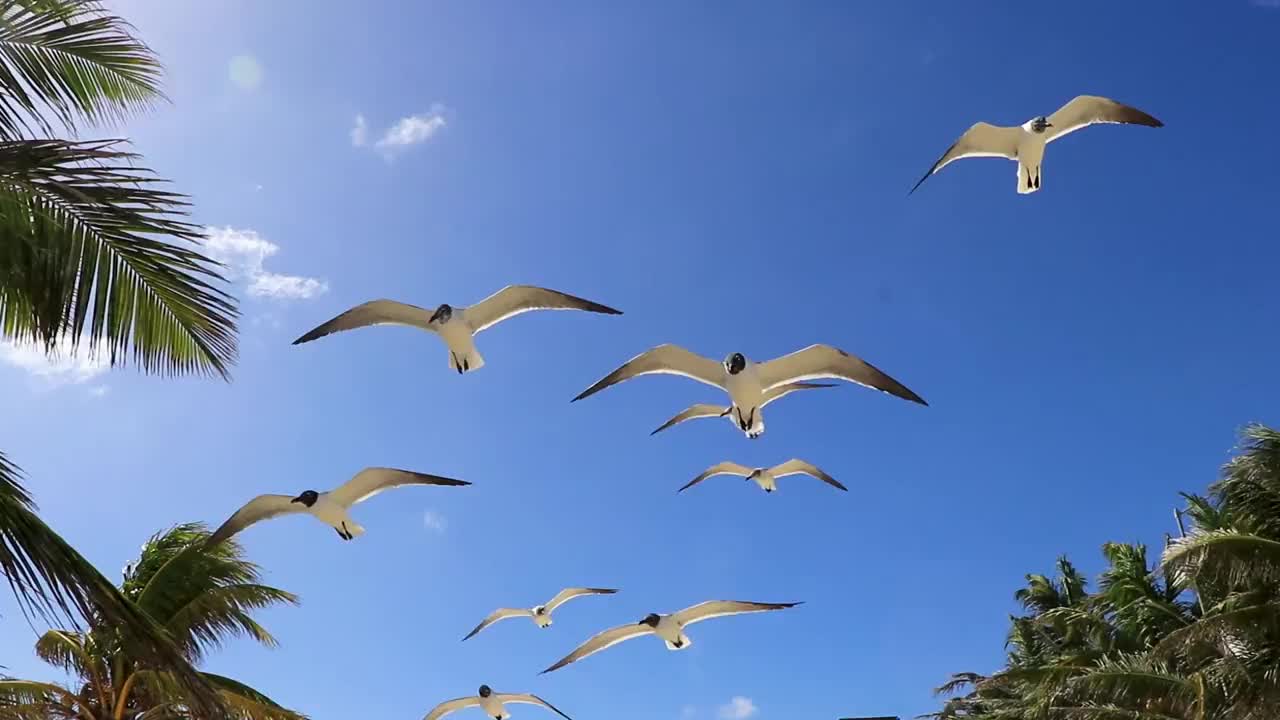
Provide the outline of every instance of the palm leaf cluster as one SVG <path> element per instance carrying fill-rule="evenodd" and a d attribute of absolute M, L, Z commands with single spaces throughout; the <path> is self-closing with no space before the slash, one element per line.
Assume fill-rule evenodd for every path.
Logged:
<path fill-rule="evenodd" d="M 1102 548 L 1109 567 L 1097 578 L 1097 589 L 1087 592 L 1085 579 L 1066 558 L 1059 558 L 1054 576 L 1028 575 L 1027 586 L 1015 594 L 1026 614 L 1011 617 L 1005 667 L 990 675 L 959 673 L 937 691 L 948 697 L 941 710 L 928 716 L 942 720 L 966 718 L 1000 720 L 1258 720 L 1280 718 L 1280 431 L 1256 424 L 1244 430 L 1242 447 L 1205 496 L 1185 495 L 1186 508 L 1178 513 L 1191 521 L 1184 534 L 1168 539 L 1159 562 L 1150 563 L 1144 545 L 1107 543 Z"/>
<path fill-rule="evenodd" d="M 200 524 L 181 525 L 151 537 L 138 560 L 129 567 L 118 592 L 128 606 L 161 628 L 179 649 L 185 663 L 198 664 L 207 653 L 233 637 L 246 636 L 270 647 L 276 642 L 269 632 L 254 620 L 251 612 L 280 604 L 296 604 L 294 595 L 261 583 L 258 568 L 243 558 L 241 549 L 233 540 L 205 548 L 208 532 Z M 86 631 L 50 630 L 36 641 L 35 654 L 75 680 L 69 685 L 0 677 L 0 720 L 133 720 L 202 718 L 211 716 L 194 704 L 190 692 L 170 666 L 156 664 L 129 651 L 126 632 L 111 622 L 94 622 Z M 235 679 L 203 672 L 201 678 L 219 697 L 217 716 L 247 720 L 301 720 L 303 716 L 282 707 L 262 693 Z"/>

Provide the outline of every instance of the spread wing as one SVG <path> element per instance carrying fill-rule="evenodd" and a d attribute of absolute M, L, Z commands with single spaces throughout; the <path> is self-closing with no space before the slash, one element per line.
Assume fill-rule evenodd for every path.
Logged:
<path fill-rule="evenodd" d="M 719 417 L 724 415 L 731 409 L 726 406 L 707 404 L 696 404 L 674 416 L 652 432 L 651 436 L 687 420 L 710 417 Z"/>
<path fill-rule="evenodd" d="M 589 639 L 572 652 L 539 674 L 548 673 L 613 646 L 624 641 L 654 632 L 650 626 L 639 623 L 634 623 L 613 628 L 602 632 Z"/>
<path fill-rule="evenodd" d="M 472 483 L 450 478 L 385 467 L 370 467 L 359 472 L 350 480 L 329 493 L 329 498 L 347 508 L 387 489 L 409 485 L 429 485 L 464 486 Z"/>
<path fill-rule="evenodd" d="M 646 374 L 670 374 L 684 376 L 723 389 L 721 365 L 715 361 L 698 355 L 673 344 L 664 344 L 641 353 L 575 397 L 574 401 L 583 399 L 617 383 Z"/>
<path fill-rule="evenodd" d="M 817 383 L 795 382 L 782 385 L 772 388 L 765 392 L 762 407 L 791 393 L 803 390 L 837 387 L 835 384 L 827 383 Z"/>
<path fill-rule="evenodd" d="M 776 478 L 784 477 L 789 475 L 806 474 L 818 479 L 841 490 L 847 491 L 847 488 L 819 468 L 805 461 L 797 459 L 793 459 L 773 467 L 771 471 Z"/>
<path fill-rule="evenodd" d="M 596 588 L 566 588 L 555 595 L 545 606 L 547 612 L 551 612 L 569 600 L 587 595 L 606 595 L 618 593 L 618 589 Z"/>
<path fill-rule="evenodd" d="M 1105 97 L 1081 95 L 1071 100 L 1047 118 L 1051 126 L 1047 131 L 1046 142 L 1051 142 L 1090 125 L 1097 124 L 1134 124 L 1152 127 L 1163 127 L 1163 122 L 1144 112 Z"/>
<path fill-rule="evenodd" d="M 761 364 L 758 369 L 760 380 L 766 389 L 801 380 L 825 378 L 845 380 L 924 405 L 928 405 L 921 397 L 872 365 L 849 353 L 827 345 L 816 344 L 782 357 Z"/>
<path fill-rule="evenodd" d="M 487 617 L 462 639 L 464 641 L 471 638 L 490 625 L 505 619 L 524 616 L 528 617 L 533 615 L 532 611 L 527 609 L 518 609 L 502 608 L 496 610 Z"/>
<path fill-rule="evenodd" d="M 785 609 L 793 607 L 803 603 L 767 603 L 740 601 L 707 601 L 680 611 L 674 614 L 674 618 L 680 625 L 685 626 L 714 618 L 740 614 L 754 613 Z"/>
<path fill-rule="evenodd" d="M 436 720 L 456 711 L 469 707 L 481 705 L 478 696 L 471 696 L 447 701 L 440 704 L 434 708 L 425 716 L 423 720 Z"/>
<path fill-rule="evenodd" d="M 306 512 L 306 507 L 300 503 L 292 503 L 290 496 L 275 494 L 264 494 L 258 496 L 240 508 L 215 531 L 206 541 L 206 547 L 211 547 L 233 536 L 244 529 L 258 522 L 286 514 Z"/>
<path fill-rule="evenodd" d="M 721 474 L 730 474 L 748 478 L 752 474 L 753 469 L 734 462 L 725 461 L 714 465 L 703 472 L 678 490 L 679 493 L 697 484 L 710 477 Z"/>
<path fill-rule="evenodd" d="M 598 313 L 618 315 L 623 313 L 610 307 L 558 291 L 528 285 L 512 285 L 502 289 L 476 304 L 465 309 L 463 314 L 475 333 L 479 332 L 515 315 L 534 310 L 580 310 Z"/>
<path fill-rule="evenodd" d="M 380 299 L 367 302 L 352 308 L 302 335 L 291 344 L 297 345 L 308 342 L 333 333 L 367 326 L 388 324 L 403 325 L 434 331 L 430 321 L 432 312 L 420 307 L 385 299 Z"/>
<path fill-rule="evenodd" d="M 1001 157 L 1015 160 L 1022 131 L 1017 127 L 1005 127 L 992 125 L 984 122 L 979 122 L 974 125 L 959 138 L 938 160 L 932 167 L 916 184 L 912 189 L 911 194 L 930 176 L 956 160 L 975 157 Z"/>
<path fill-rule="evenodd" d="M 497 694 L 498 700 L 503 703 L 519 703 L 539 705 L 551 710 L 567 720 L 572 720 L 568 715 L 538 696 L 531 694 Z"/>

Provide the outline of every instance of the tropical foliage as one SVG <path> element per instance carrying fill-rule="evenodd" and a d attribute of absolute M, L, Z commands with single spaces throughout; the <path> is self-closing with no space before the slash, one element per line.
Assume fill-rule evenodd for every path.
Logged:
<path fill-rule="evenodd" d="M 1015 593 L 1026 614 L 1011 618 L 1006 666 L 989 676 L 960 672 L 937 691 L 950 697 L 933 717 L 945 720 L 955 718 L 1101 720 L 1268 720 L 1280 717 L 1280 431 L 1257 425 L 1246 428 L 1240 453 L 1226 465 L 1206 496 L 1184 495 L 1186 506 L 1178 515 L 1191 521 L 1175 538 L 1168 538 L 1159 563 L 1151 564 L 1145 546 L 1109 542 L 1102 547 L 1109 567 L 1098 577 L 1096 590 L 1088 593 L 1085 579 L 1065 557 L 1058 560 L 1054 576 L 1028 575 L 1027 586 Z"/>
<path fill-rule="evenodd" d="M 294 595 L 261 583 L 257 566 L 245 560 L 240 546 L 232 540 L 206 548 L 207 531 L 200 525 L 181 525 L 150 538 L 137 561 L 128 567 L 119 591 L 129 606 L 163 628 L 188 663 L 196 664 L 229 639 L 240 635 L 274 647 L 274 637 L 252 617 L 253 611 L 276 605 L 297 603 Z M 14 679 L 0 679 L 0 720 L 145 720 L 207 717 L 194 709 L 186 689 L 169 668 L 135 657 L 122 645 L 119 627 L 109 622 L 91 624 L 87 631 L 52 630 L 41 636 L 34 647 L 37 655 L 75 679 L 70 685 Z M 203 679 L 218 692 L 226 716 L 248 720 L 300 720 L 302 716 L 278 705 L 264 694 L 232 678 L 202 672 Z"/>

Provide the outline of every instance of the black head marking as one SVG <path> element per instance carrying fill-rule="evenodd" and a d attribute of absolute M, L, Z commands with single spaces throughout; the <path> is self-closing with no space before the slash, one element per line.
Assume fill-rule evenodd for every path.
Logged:
<path fill-rule="evenodd" d="M 1031 120 L 1031 127 L 1032 131 L 1038 134 L 1044 133 L 1052 125 L 1044 115 Z"/>
<path fill-rule="evenodd" d="M 438 321 L 443 323 L 448 321 L 452 318 L 453 309 L 450 305 L 441 303 L 430 318 L 429 322 L 434 323 Z"/>
<path fill-rule="evenodd" d="M 746 357 L 741 353 L 735 353 L 728 356 L 723 363 L 726 370 L 730 375 L 735 375 L 741 372 L 746 367 Z"/>
<path fill-rule="evenodd" d="M 480 697 L 485 698 L 489 697 L 492 693 L 492 689 L 487 685 L 483 684 L 479 687 L 478 694 Z"/>
<path fill-rule="evenodd" d="M 546 610 L 545 606 L 540 605 L 536 607 L 535 606 L 534 611 L 535 615 L 541 616 L 546 614 Z"/>
<path fill-rule="evenodd" d="M 318 500 L 319 494 L 317 491 L 311 490 L 307 490 L 291 500 L 291 503 L 300 503 L 309 508 L 314 506 Z"/>
<path fill-rule="evenodd" d="M 637 624 L 646 625 L 652 628 L 656 628 L 660 621 L 660 616 L 655 613 L 650 613 Z"/>

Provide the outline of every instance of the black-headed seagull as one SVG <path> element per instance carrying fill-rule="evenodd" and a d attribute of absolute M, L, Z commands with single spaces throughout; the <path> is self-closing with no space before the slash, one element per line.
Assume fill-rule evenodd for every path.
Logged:
<path fill-rule="evenodd" d="M 617 589 L 595 588 L 566 588 L 558 593 L 544 605 L 539 605 L 527 609 L 501 608 L 493 612 L 464 637 L 463 641 L 471 638 L 487 627 L 502 620 L 515 617 L 530 617 L 541 629 L 553 625 L 552 613 L 555 609 L 569 600 L 588 595 L 605 595 L 618 593 Z"/>
<path fill-rule="evenodd" d="M 694 419 L 716 417 L 724 417 L 736 426 L 737 420 L 731 416 L 732 406 L 699 403 L 693 405 L 669 419 L 650 434 L 654 435 L 675 425 Z M 817 383 L 795 382 L 765 391 L 761 407 L 794 392 L 802 390 L 828 388 L 837 386 L 830 383 Z"/>
<path fill-rule="evenodd" d="M 477 695 L 454 699 L 441 703 L 427 713 L 423 720 L 438 720 L 451 713 L 470 707 L 480 707 L 492 720 L 505 720 L 511 716 L 503 706 L 508 703 L 539 705 L 551 710 L 567 720 L 572 719 L 554 706 L 536 695 L 531 694 L 495 693 L 488 685 L 481 685 Z"/>
<path fill-rule="evenodd" d="M 718 475 L 735 475 L 753 481 L 768 494 L 777 489 L 776 480 L 782 477 L 803 474 L 816 478 L 842 491 L 847 491 L 846 487 L 819 468 L 803 460 L 793 459 L 777 465 L 765 468 L 751 468 L 731 461 L 721 462 L 707 469 L 677 491 L 681 492 L 711 477 Z"/>

